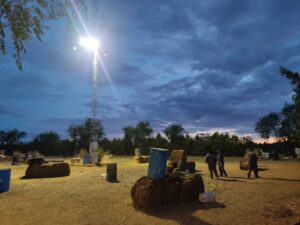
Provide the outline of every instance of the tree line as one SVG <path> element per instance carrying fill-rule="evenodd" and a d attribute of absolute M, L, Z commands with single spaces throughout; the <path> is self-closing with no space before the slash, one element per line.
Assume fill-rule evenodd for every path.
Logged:
<path fill-rule="evenodd" d="M 168 149 L 185 149 L 189 155 L 200 156 L 206 155 L 209 150 L 215 151 L 221 149 L 226 156 L 242 156 L 248 147 L 258 147 L 268 152 L 277 151 L 280 153 L 287 153 L 289 146 L 284 143 L 264 144 L 258 144 L 254 143 L 251 137 L 240 137 L 236 135 L 232 135 L 225 133 L 216 132 L 212 134 L 205 133 L 199 134 L 193 137 L 187 133 L 182 125 L 175 123 L 169 125 L 160 133 L 154 133 L 153 129 L 148 121 L 140 121 L 134 126 L 128 126 L 123 128 L 123 137 L 110 139 L 106 138 L 101 121 L 97 121 L 98 126 L 99 146 L 109 153 L 116 155 L 134 155 L 134 148 L 140 148 L 142 154 L 148 155 L 151 147 L 156 147 Z M 0 149 L 4 149 L 8 155 L 16 150 L 24 152 L 36 150 L 45 155 L 55 155 L 72 156 L 82 148 L 88 149 L 90 132 L 90 125 L 91 119 L 87 118 L 82 125 L 70 125 L 67 130 L 70 138 L 66 139 L 61 139 L 57 133 L 51 131 L 39 134 L 30 141 L 21 141 L 26 137 L 26 132 L 15 129 L 8 131 L 0 131 Z"/>

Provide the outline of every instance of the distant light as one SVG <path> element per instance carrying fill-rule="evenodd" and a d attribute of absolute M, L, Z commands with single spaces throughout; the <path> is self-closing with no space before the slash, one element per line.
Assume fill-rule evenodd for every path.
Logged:
<path fill-rule="evenodd" d="M 76 51 L 77 49 L 76 45 L 75 47 L 74 45 L 73 50 Z"/>
<path fill-rule="evenodd" d="M 106 52 L 105 50 L 103 54 L 105 55 L 103 56 L 107 56 L 109 53 L 109 52 L 107 49 Z"/>
<path fill-rule="evenodd" d="M 81 37 L 79 41 L 80 45 L 88 49 L 93 51 L 97 51 L 99 47 L 99 43 L 97 39 L 90 37 Z"/>

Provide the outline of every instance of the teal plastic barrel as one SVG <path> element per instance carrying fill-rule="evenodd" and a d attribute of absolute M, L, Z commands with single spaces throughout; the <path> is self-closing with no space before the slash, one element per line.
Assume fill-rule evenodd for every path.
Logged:
<path fill-rule="evenodd" d="M 165 177 L 166 171 L 166 166 L 168 155 L 168 150 L 166 149 L 155 148 L 151 148 L 150 151 L 150 155 L 148 171 L 148 176 L 153 179 L 161 179 Z"/>
<path fill-rule="evenodd" d="M 89 155 L 85 155 L 84 157 L 83 155 L 83 164 L 89 164 Z"/>
<path fill-rule="evenodd" d="M 10 185 L 11 170 L 9 169 L 0 169 L 0 194 L 1 192 L 5 192 L 9 191 Z"/>

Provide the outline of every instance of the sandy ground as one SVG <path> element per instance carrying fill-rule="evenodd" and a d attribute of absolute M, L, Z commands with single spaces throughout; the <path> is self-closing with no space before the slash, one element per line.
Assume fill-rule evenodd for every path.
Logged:
<path fill-rule="evenodd" d="M 149 215 L 135 210 L 132 206 L 130 192 L 132 186 L 136 180 L 147 173 L 147 164 L 137 164 L 129 157 L 115 157 L 105 162 L 118 162 L 118 183 L 110 183 L 100 177 L 101 173 L 105 173 L 106 167 L 93 167 L 71 166 L 71 176 L 60 178 L 37 179 L 25 180 L 19 178 L 25 175 L 26 165 L 12 166 L 8 163 L 0 163 L 0 168 L 12 168 L 11 188 L 9 192 L 0 194 L 0 225 L 57 225 L 61 224 L 106 225 L 128 225 L 166 225 L 185 224 L 189 225 L 212 224 L 295 224 L 300 221 L 300 160 L 260 161 L 260 166 L 266 169 L 260 172 L 261 179 L 246 179 L 246 171 L 239 170 L 238 158 L 226 158 L 226 167 L 229 177 L 212 181 L 208 175 L 207 167 L 202 158 L 188 158 L 197 161 L 197 170 L 202 170 L 206 191 L 214 191 L 216 195 L 216 202 L 212 204 L 202 204 L 198 202 L 179 205 L 160 211 L 153 215 Z"/>

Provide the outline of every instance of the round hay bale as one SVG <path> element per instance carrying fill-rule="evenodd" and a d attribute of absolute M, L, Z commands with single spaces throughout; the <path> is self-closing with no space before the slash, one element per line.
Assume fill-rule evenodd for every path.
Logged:
<path fill-rule="evenodd" d="M 248 159 L 244 159 L 240 160 L 240 169 L 243 170 L 248 170 L 249 166 L 249 164 Z"/>
<path fill-rule="evenodd" d="M 150 212 L 158 208 L 176 204 L 186 202 L 196 201 L 198 199 L 199 193 L 204 192 L 204 186 L 202 178 L 200 174 L 188 174 L 188 175 L 181 173 L 174 173 L 168 174 L 165 178 L 158 180 L 152 179 L 148 177 L 143 177 L 138 180 L 134 185 L 131 190 L 131 195 L 133 202 L 134 209 L 135 208 L 146 212 Z"/>
<path fill-rule="evenodd" d="M 195 175 L 191 174 L 189 174 L 185 176 L 185 177 L 182 181 L 182 183 L 180 195 L 180 201 L 183 202 L 190 202 L 195 200 L 198 199 L 199 194 L 203 192 L 204 192 L 204 186 L 202 178 L 199 174 Z"/>
<path fill-rule="evenodd" d="M 56 163 L 58 164 L 48 165 L 42 165 L 44 166 L 38 165 L 29 165 L 29 166 L 26 171 L 25 176 L 27 178 L 45 178 L 56 177 L 69 176 L 70 174 L 70 169 L 69 164 L 65 163 Z"/>

